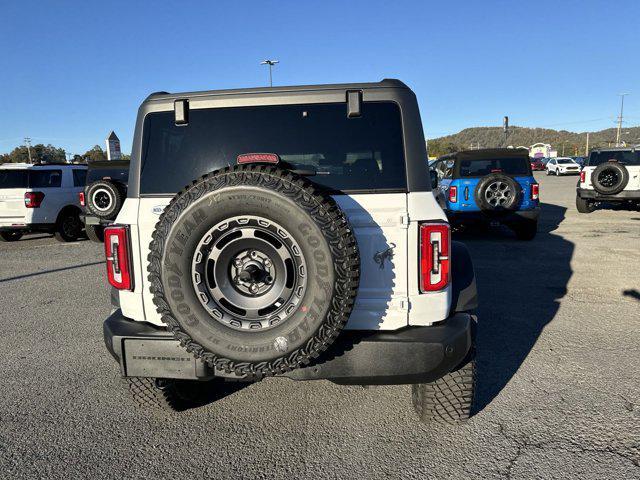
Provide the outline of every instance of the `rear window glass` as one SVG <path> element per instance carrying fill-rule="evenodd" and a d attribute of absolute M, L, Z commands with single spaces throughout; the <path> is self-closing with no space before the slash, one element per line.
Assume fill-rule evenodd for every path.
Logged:
<path fill-rule="evenodd" d="M 126 183 L 128 180 L 128 176 L 129 172 L 128 168 L 105 168 L 91 169 L 91 166 L 87 175 L 86 183 L 91 183 L 100 180 L 104 179 L 111 180 L 115 180 Z"/>
<path fill-rule="evenodd" d="M 15 188 L 28 188 L 28 170 L 0 170 L 0 188 L 6 188 L 4 189 Z"/>
<path fill-rule="evenodd" d="M 575 163 L 571 160 L 567 159 L 558 159 L 557 162 L 559 164 L 573 164 Z"/>
<path fill-rule="evenodd" d="M 640 151 L 605 151 L 597 152 L 593 151 L 590 155 L 588 162 L 588 166 L 597 166 L 603 163 L 605 163 L 611 160 L 616 161 L 625 165 L 640 165 Z"/>
<path fill-rule="evenodd" d="M 518 158 L 480 159 L 476 160 L 461 160 L 459 167 L 460 177 L 479 177 L 494 173 L 502 173 L 508 175 L 529 175 L 530 171 L 530 163 L 528 159 L 520 157 Z"/>
<path fill-rule="evenodd" d="M 206 109 L 190 110 L 188 126 L 175 126 L 173 111 L 148 114 L 145 119 L 140 186 L 140 194 L 175 193 L 198 177 L 211 171 L 236 164 L 238 155 L 249 153 L 274 153 L 297 168 L 316 172 L 311 180 L 333 191 L 384 190 L 406 190 L 406 181 L 400 110 L 396 104 L 388 102 L 373 103 L 367 102 L 362 105 L 362 117 L 347 118 L 347 103 Z"/>
<path fill-rule="evenodd" d="M 62 174 L 61 170 L 0 170 L 0 188 L 52 188 L 61 186 Z"/>

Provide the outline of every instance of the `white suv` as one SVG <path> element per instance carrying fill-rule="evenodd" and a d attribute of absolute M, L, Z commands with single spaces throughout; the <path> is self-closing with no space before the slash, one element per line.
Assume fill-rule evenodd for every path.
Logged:
<path fill-rule="evenodd" d="M 577 210 L 581 213 L 589 213 L 595 210 L 600 203 L 623 203 L 637 208 L 640 207 L 640 146 L 634 147 L 612 148 L 592 151 L 581 172 L 576 194 L 576 202 Z"/>
<path fill-rule="evenodd" d="M 10 163 L 0 165 L 0 239 L 4 241 L 15 241 L 20 239 L 24 233 L 41 232 L 53 233 L 59 241 L 74 241 L 82 235 L 82 226 L 79 216 L 81 212 L 78 193 L 82 191 L 85 183 L 87 167 L 82 165 L 58 164 L 30 164 Z"/>
<path fill-rule="evenodd" d="M 118 363 L 134 398 L 140 405 L 185 408 L 200 394 L 270 376 L 284 376 L 297 380 L 327 379 L 344 384 L 413 384 L 413 403 L 421 419 L 455 422 L 470 416 L 475 386 L 474 332 L 477 297 L 472 263 L 465 245 L 451 241 L 447 218 L 432 194 L 423 131 L 415 94 L 399 80 L 385 80 L 379 83 L 266 88 L 151 95 L 140 107 L 134 139 L 127 197 L 115 223 L 104 230 L 108 277 L 113 289 L 114 312 L 104 323 L 105 344 Z"/>
<path fill-rule="evenodd" d="M 546 164 L 547 175 L 557 175 L 555 176 L 573 174 L 579 174 L 581 168 L 579 164 L 572 159 L 567 157 L 560 157 L 558 158 L 553 158 Z"/>

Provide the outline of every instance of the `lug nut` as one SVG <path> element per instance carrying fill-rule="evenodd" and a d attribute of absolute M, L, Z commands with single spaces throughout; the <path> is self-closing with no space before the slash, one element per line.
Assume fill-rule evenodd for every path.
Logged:
<path fill-rule="evenodd" d="M 273 282 L 273 278 L 270 276 L 266 276 L 265 281 L 267 284 L 271 284 Z"/>
<path fill-rule="evenodd" d="M 252 284 L 249 288 L 251 292 L 252 293 L 256 293 L 258 289 L 258 286 L 256 284 Z"/>
<path fill-rule="evenodd" d="M 234 261 L 235 266 L 239 267 L 242 266 L 243 263 L 241 259 L 240 258 L 236 258 Z"/>
<path fill-rule="evenodd" d="M 252 258 L 256 258 L 258 254 L 257 251 L 251 251 L 250 255 Z"/>
<path fill-rule="evenodd" d="M 266 267 L 270 267 L 272 263 L 269 259 L 265 259 L 264 262 L 263 262 Z"/>

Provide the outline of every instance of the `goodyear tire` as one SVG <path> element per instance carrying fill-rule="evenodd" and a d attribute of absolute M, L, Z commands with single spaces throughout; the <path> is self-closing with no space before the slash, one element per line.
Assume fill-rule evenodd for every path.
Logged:
<path fill-rule="evenodd" d="M 106 180 L 100 180 L 87 185 L 85 196 L 87 209 L 99 218 L 108 219 L 114 219 L 122 207 L 123 199 L 123 195 L 118 186 L 113 182 Z"/>
<path fill-rule="evenodd" d="M 101 225 L 90 225 L 85 227 L 85 231 L 89 240 L 96 243 L 104 243 L 104 227 Z"/>
<path fill-rule="evenodd" d="M 425 423 L 458 424 L 470 418 L 474 404 L 476 385 L 476 372 L 475 349 L 472 349 L 467 358 L 458 368 L 439 379 L 430 383 L 412 385 L 412 401 L 414 408 L 421 422 Z"/>
<path fill-rule="evenodd" d="M 346 323 L 353 307 L 359 280 L 359 253 L 353 232 L 344 214 L 331 197 L 322 193 L 308 180 L 283 169 L 260 165 L 232 167 L 203 176 L 177 194 L 160 217 L 150 247 L 148 272 L 154 302 L 164 322 L 186 349 L 218 371 L 256 378 L 282 373 L 309 363 L 332 344 Z"/>
<path fill-rule="evenodd" d="M 496 212 L 513 210 L 517 208 L 520 202 L 522 195 L 522 190 L 518 182 L 506 175 L 496 173 L 488 175 L 480 179 L 475 190 L 474 194 L 477 205 L 484 211 Z"/>
<path fill-rule="evenodd" d="M 599 165 L 593 172 L 591 176 L 591 180 L 594 188 L 598 193 L 606 195 L 613 195 L 619 193 L 627 186 L 629 179 L 629 173 L 625 166 L 617 162 L 607 162 Z"/>

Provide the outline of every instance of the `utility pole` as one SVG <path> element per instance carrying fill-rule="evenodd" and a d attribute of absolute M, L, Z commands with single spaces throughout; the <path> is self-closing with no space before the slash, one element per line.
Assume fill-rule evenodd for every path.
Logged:
<path fill-rule="evenodd" d="M 504 147 L 507 147 L 507 141 L 509 133 L 509 118 L 508 116 L 504 116 L 503 122 L 504 140 Z"/>
<path fill-rule="evenodd" d="M 589 137 L 590 133 L 588 132 L 587 131 L 586 137 L 586 141 L 585 156 L 588 156 L 589 154 Z"/>
<path fill-rule="evenodd" d="M 621 126 L 622 128 L 623 117 L 624 97 L 630 93 L 622 93 L 618 95 L 621 97 L 621 101 L 620 114 L 618 118 L 618 124 L 616 140 L 616 146 L 620 146 Z"/>
<path fill-rule="evenodd" d="M 25 137 L 24 140 L 28 150 L 29 163 L 31 164 L 33 163 L 32 158 L 30 147 L 31 147 L 31 138 L 29 137 Z"/>
<path fill-rule="evenodd" d="M 261 61 L 261 65 L 268 65 L 269 67 L 269 86 L 271 87 L 273 86 L 272 77 L 272 67 L 279 63 L 279 61 L 277 60 L 273 60 L 267 59 L 262 62 Z"/>

